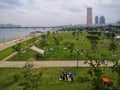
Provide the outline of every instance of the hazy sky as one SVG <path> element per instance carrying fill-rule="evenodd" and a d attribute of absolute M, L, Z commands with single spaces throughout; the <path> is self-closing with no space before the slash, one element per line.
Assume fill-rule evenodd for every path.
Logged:
<path fill-rule="evenodd" d="M 56 25 L 73 24 L 86 24 L 86 8 L 88 7 L 92 7 L 93 9 L 93 24 L 94 22 L 94 18 L 97 14 L 99 16 L 104 15 L 107 23 L 112 23 L 118 21 L 120 21 L 120 0 L 0 0 L 0 24 L 4 24 L 9 23 L 18 24 L 26 26 L 33 26 L 37 25 L 44 26 Z"/>

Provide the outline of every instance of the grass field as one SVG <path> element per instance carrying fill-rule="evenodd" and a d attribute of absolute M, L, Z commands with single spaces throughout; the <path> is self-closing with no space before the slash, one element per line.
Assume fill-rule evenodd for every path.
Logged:
<path fill-rule="evenodd" d="M 93 86 L 91 80 L 90 81 L 82 82 L 78 82 L 80 81 L 80 77 L 88 77 L 89 79 L 93 79 L 87 74 L 87 70 L 90 68 L 64 68 L 66 72 L 70 72 L 75 74 L 74 80 L 73 82 L 63 81 L 59 81 L 59 77 L 61 74 L 61 68 L 42 68 L 38 69 L 30 69 L 32 70 L 36 70 L 42 72 L 42 77 L 40 81 L 37 82 L 39 83 L 38 90 L 92 90 Z M 0 90 L 22 90 L 22 86 L 21 88 L 18 84 L 23 80 L 23 78 L 19 78 L 17 82 L 13 82 L 8 84 L 5 84 L 11 80 L 13 75 L 19 75 L 19 77 L 23 75 L 24 73 L 23 74 L 23 69 L 16 69 L 8 68 L 10 69 L 1 68 L 0 71 L 0 75 L 1 73 L 0 78 Z M 116 73 L 112 73 L 111 71 L 112 70 L 108 68 L 104 70 L 102 67 L 103 74 L 104 72 L 103 77 L 107 77 L 110 78 L 111 81 L 115 84 L 116 84 L 117 77 L 118 77 Z M 101 83 L 102 85 L 102 82 Z"/>
<path fill-rule="evenodd" d="M 39 61 L 40 60 L 75 60 L 80 59 L 78 60 L 83 60 L 90 59 L 86 57 L 86 53 L 82 53 L 79 55 L 77 55 L 77 49 L 80 53 L 83 50 L 89 51 L 90 54 L 93 54 L 93 51 L 92 53 L 91 50 L 91 46 L 90 42 L 86 37 L 87 33 L 79 34 L 78 34 L 74 36 L 73 37 L 72 32 L 69 32 L 65 33 L 57 33 L 53 35 L 52 34 L 46 37 L 48 38 L 45 39 L 45 43 L 49 45 L 44 45 L 44 47 L 40 46 L 44 43 L 42 43 L 42 39 L 39 38 L 40 42 L 36 42 L 35 45 L 39 48 L 44 48 L 45 51 L 45 55 L 41 56 L 39 56 L 39 58 L 35 59 Z M 109 51 L 109 45 L 111 41 L 112 40 L 110 40 L 106 38 L 98 40 L 97 49 L 96 48 L 96 53 L 94 53 L 94 55 L 98 56 L 98 59 L 102 57 L 99 56 L 102 54 L 106 55 L 106 58 L 110 60 L 115 59 L 120 59 L 120 46 L 118 46 L 117 50 L 116 48 L 115 54 L 117 54 L 117 56 L 115 57 L 112 56 L 112 51 Z M 16 58 L 17 56 L 14 57 L 9 60 L 12 61 L 17 61 L 21 60 L 24 61 L 24 60 L 26 61 L 30 59 L 28 58 L 35 57 L 36 53 L 37 52 L 34 52 L 28 48 L 27 48 L 25 53 L 21 53 L 21 55 L 23 59 Z M 67 45 L 65 45 L 70 43 L 74 43 L 74 48 L 73 46 L 74 51 L 73 52 L 71 56 L 70 51 Z M 60 41 L 59 45 L 56 45 L 55 42 L 54 37 L 61 37 L 62 39 Z M 100 43 L 103 42 L 104 42 L 104 46 Z M 55 50 L 52 51 L 50 50 L 51 48 Z"/>
<path fill-rule="evenodd" d="M 12 54 L 12 53 L 16 51 L 11 47 L 10 47 L 5 49 L 1 51 L 0 52 L 0 60 L 1 60 Z M 21 48 L 26 48 L 26 46 L 31 45 L 29 44 L 33 43 L 33 39 L 34 38 L 30 39 L 21 43 Z M 40 37 L 39 35 L 38 37 L 34 37 L 35 39 L 39 39 Z M 32 51 L 29 53 L 33 54 Z M 29 57 L 29 55 L 27 53 L 28 57 Z M 27 58 L 23 59 L 26 60 L 26 59 Z M 16 46 L 16 45 L 15 44 L 15 46 Z M 30 57 L 31 57 L 32 56 L 30 56 Z"/>
<path fill-rule="evenodd" d="M 8 48 L 6 49 L 5 49 L 1 51 L 0 52 L 0 60 L 1 60 L 10 55 L 14 52 L 12 48 Z"/>

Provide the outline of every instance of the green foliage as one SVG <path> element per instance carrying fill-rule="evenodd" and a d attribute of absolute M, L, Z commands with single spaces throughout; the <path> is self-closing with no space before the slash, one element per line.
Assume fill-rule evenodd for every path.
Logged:
<path fill-rule="evenodd" d="M 35 80 L 35 82 L 31 82 L 27 84 L 33 83 L 34 86 L 34 83 L 36 83 L 38 84 L 38 88 L 35 84 L 36 88 L 32 90 L 74 90 L 72 89 L 77 90 L 93 90 L 94 86 L 93 84 L 95 84 L 90 80 L 93 80 L 93 78 L 87 75 L 86 71 L 91 68 L 77 68 L 79 69 L 73 68 L 65 68 L 64 67 L 65 71 L 70 72 L 74 74 L 75 74 L 74 81 L 72 82 L 65 82 L 59 81 L 59 77 L 61 74 L 61 68 L 46 68 L 32 69 L 28 69 L 31 71 L 28 71 L 25 69 L 7 68 L 9 69 L 5 68 L 1 68 L 0 71 L 1 75 L 0 76 L 0 89 L 3 90 L 23 90 L 24 85 L 22 86 L 18 85 L 21 83 L 23 83 L 28 80 L 28 81 Z M 111 69 L 107 68 L 106 67 L 106 71 L 105 69 L 106 74 L 105 76 L 110 78 L 111 81 L 116 85 L 117 82 L 116 82 L 118 78 L 116 72 L 111 72 Z M 33 74 L 38 75 L 39 72 L 42 72 L 42 78 L 41 76 L 39 81 L 39 79 L 33 79 L 38 76 L 30 75 L 28 74 L 29 72 Z M 83 83 L 80 83 L 79 80 L 82 81 L 78 78 L 80 77 L 87 77 L 88 79 L 88 80 L 84 78 Z M 34 78 L 29 80 L 28 78 L 31 78 L 33 76 Z M 7 82 L 11 82 L 11 84 L 8 84 L 7 86 Z M 14 77 L 18 79 L 14 79 L 13 76 L 16 75 L 16 76 Z M 102 81 L 101 83 L 98 84 L 102 85 Z M 101 70 L 104 70 L 102 67 Z M 10 81 L 14 81 L 13 83 Z M 25 78 L 23 77 L 26 76 Z M 103 90 L 105 89 L 100 89 Z M 27 77 L 26 75 L 27 73 Z M 98 90 L 97 88 L 96 90 Z M 31 85 L 30 86 L 31 88 Z"/>
<path fill-rule="evenodd" d="M 74 32 L 76 31 L 72 32 L 72 35 L 75 36 L 76 32 Z"/>
<path fill-rule="evenodd" d="M 46 39 L 48 37 L 44 34 L 41 35 L 42 39 Z"/>
<path fill-rule="evenodd" d="M 101 55 L 102 54 L 106 55 L 106 57 L 105 59 L 110 59 L 111 61 L 113 57 L 112 56 L 112 51 L 113 53 L 112 49 L 110 52 L 109 48 L 111 41 L 112 43 L 111 39 L 104 39 L 98 40 L 100 39 L 96 40 L 98 39 L 92 40 L 92 39 L 90 40 L 85 37 L 89 35 L 88 34 L 87 32 L 81 32 L 84 34 L 78 34 L 76 33 L 75 37 L 72 36 L 71 32 L 62 32 L 58 33 L 55 33 L 53 36 L 52 34 L 48 36 L 45 34 L 42 35 L 36 38 L 40 39 L 40 42 L 36 42 L 37 47 L 40 48 L 44 49 L 46 54 L 46 56 L 44 57 L 40 57 L 40 60 L 75 60 L 79 59 L 84 60 L 89 59 L 86 55 L 86 53 L 82 53 L 82 55 L 80 54 L 76 54 L 78 49 L 79 51 L 77 52 L 81 53 L 81 50 L 91 51 L 88 53 L 93 53 L 93 56 L 91 56 L 92 58 L 95 54 L 98 60 L 99 59 L 104 59 Z M 36 53 L 30 50 L 28 51 L 30 52 L 21 53 L 21 55 L 22 59 L 20 60 L 25 60 L 26 61 L 30 58 L 35 56 Z M 115 54 L 117 54 L 118 55 L 114 58 L 119 59 L 120 57 L 120 49 L 119 45 L 117 45 L 117 49 L 115 49 Z M 29 41 L 26 41 L 22 43 L 21 44 L 22 48 L 23 48 L 31 44 L 32 42 L 32 40 L 27 40 Z M 4 56 L 5 55 L 9 55 L 9 52 L 6 51 L 6 53 L 4 53 L 4 55 L 1 53 L 0 54 L 0 58 Z M 54 48 L 54 52 L 52 52 L 51 53 L 50 48 Z M 16 57 L 16 55 L 14 60 L 15 62 L 15 59 L 17 60 L 16 61 L 20 59 L 17 59 Z M 72 47 L 71 45 L 71 43 L 74 43 L 74 45 Z M 77 33 L 79 30 L 79 28 L 77 32 L 76 30 Z M 96 38 L 95 34 L 93 37 L 95 36 Z M 118 43 L 120 42 L 118 41 L 117 41 Z M 74 30 L 76 29 L 71 29 Z M 70 48 L 73 47 L 75 48 Z M 12 60 L 14 59 L 9 59 Z M 112 46 L 114 46 L 113 44 Z M 72 54 L 72 58 L 71 56 Z M 116 44 L 116 41 L 115 42 Z"/>
<path fill-rule="evenodd" d="M 18 55 L 20 54 L 18 54 L 10 59 L 8 60 L 11 61 L 20 61 L 21 58 L 21 61 L 28 61 L 29 59 L 30 58 L 35 56 L 35 52 L 31 50 L 28 48 L 26 48 L 26 49 L 22 51 L 20 55 L 20 59 L 18 58 L 19 56 Z"/>
<path fill-rule="evenodd" d="M 43 57 L 42 56 L 40 53 L 36 53 L 35 56 L 36 59 L 38 60 Z"/>
<path fill-rule="evenodd" d="M 50 36 L 51 32 L 50 34 L 50 31 L 47 32 L 47 37 Z"/>
<path fill-rule="evenodd" d="M 93 90 L 105 90 L 102 88 L 104 88 L 102 84 L 102 82 L 101 78 L 93 78 L 93 82 L 92 80 L 93 84 L 93 87 L 94 85 Z"/>
<path fill-rule="evenodd" d="M 40 42 L 40 46 L 43 48 L 47 45 L 48 41 L 48 36 L 45 34 L 43 34 L 41 35 L 42 39 Z"/>
<path fill-rule="evenodd" d="M 40 83 L 39 82 L 41 79 L 42 73 L 35 70 L 29 69 L 25 69 L 25 70 L 22 75 L 24 76 L 22 76 L 23 80 L 23 81 L 18 84 L 23 87 L 23 90 L 36 90 L 38 87 Z"/>
<path fill-rule="evenodd" d="M 20 86 L 20 83 L 23 83 L 28 80 L 29 81 L 34 80 L 35 80 L 35 82 L 31 82 L 27 84 L 34 83 L 33 84 L 36 83 L 39 85 L 37 86 L 35 85 L 37 87 L 32 90 L 74 90 L 72 89 L 77 90 L 93 90 L 94 86 L 95 83 L 92 82 L 93 78 L 87 75 L 89 74 L 86 74 L 86 71 L 90 68 L 77 68 L 79 69 L 73 68 L 65 68 L 64 67 L 65 71 L 69 72 L 69 71 L 74 74 L 75 74 L 74 81 L 72 82 L 65 82 L 59 81 L 59 77 L 61 74 L 61 68 L 45 68 L 33 69 L 29 69 L 30 71 L 30 74 L 33 73 L 33 74 L 36 73 L 42 72 L 42 78 L 41 76 L 39 81 L 39 79 L 34 79 L 37 76 L 32 75 L 29 75 L 29 74 L 24 78 L 24 76 L 28 73 L 29 73 L 29 71 L 25 70 L 27 69 L 22 69 L 8 68 L 10 69 L 5 68 L 1 68 L 0 71 L 1 75 L 0 82 L 0 89 L 3 90 L 23 90 L 24 85 L 22 86 Z M 116 85 L 117 82 L 116 82 L 118 78 L 115 71 L 113 74 L 111 71 L 112 70 L 108 68 L 105 70 L 106 74 L 105 76 L 110 78 L 111 81 Z M 84 78 L 83 80 L 78 79 L 80 78 L 78 77 L 82 77 Z M 6 82 L 11 82 L 11 84 L 8 84 L 7 86 Z M 32 77 L 33 76 L 34 76 L 34 78 L 29 80 L 29 79 L 27 79 Z M 16 75 L 16 76 L 14 77 L 18 79 L 14 79 L 13 76 Z M 102 81 L 101 83 L 98 84 L 101 85 L 102 85 Z M 102 67 L 101 70 L 104 70 Z M 14 81 L 13 83 L 10 81 Z M 81 81 L 84 82 L 82 84 Z M 34 74 L 37 75 L 39 74 Z M 27 77 L 28 77 L 29 78 L 25 78 Z M 100 89 L 103 90 L 105 89 Z M 98 80 L 97 78 L 96 80 Z M 80 81 L 79 83 L 79 80 L 80 80 Z M 96 90 L 98 90 L 97 88 Z M 28 83 L 25 83 L 26 84 Z M 31 85 L 30 86 L 31 88 Z"/>
<path fill-rule="evenodd" d="M 22 49 L 22 45 L 23 44 L 19 43 L 16 45 L 11 47 L 17 52 L 18 52 L 18 58 L 21 59 L 20 54 Z"/>
<path fill-rule="evenodd" d="M 120 90 L 120 64 L 118 62 L 120 61 L 116 62 L 116 64 L 114 65 L 112 69 L 114 70 L 112 71 L 117 73 L 118 77 L 116 88 L 118 88 L 115 90 Z"/>
<path fill-rule="evenodd" d="M 16 44 L 18 45 L 12 46 L 12 47 L 15 51 L 20 52 L 21 50 L 21 43 Z"/>
<path fill-rule="evenodd" d="M 53 40 L 56 46 L 58 46 L 59 45 L 61 40 L 62 40 L 62 37 L 60 36 L 53 36 L 53 39 L 55 40 Z"/>
<path fill-rule="evenodd" d="M 85 37 L 87 38 L 91 41 L 94 40 L 98 40 L 99 39 L 98 36 L 94 35 L 89 35 Z"/>
<path fill-rule="evenodd" d="M 35 46 L 35 42 L 36 42 L 38 38 L 34 36 L 33 35 L 32 42 Z"/>
<path fill-rule="evenodd" d="M 18 44 L 11 47 L 5 49 L 1 51 L 0 52 L 0 60 L 4 59 L 5 58 L 10 55 L 17 50 L 18 52 L 20 49 L 20 48 L 23 49 L 24 48 L 28 48 L 25 46 L 30 46 L 30 44 L 34 42 L 32 41 L 34 40 L 30 39 L 26 41 L 24 41 Z M 41 38 L 40 37 L 39 35 L 38 37 L 34 37 L 37 39 Z M 18 49 L 19 49 L 19 50 L 18 50 Z"/>
<path fill-rule="evenodd" d="M 118 47 L 116 42 L 114 41 L 116 40 L 112 40 L 112 41 L 109 47 L 110 48 L 108 49 L 113 51 L 114 54 L 114 52 L 117 48 Z"/>

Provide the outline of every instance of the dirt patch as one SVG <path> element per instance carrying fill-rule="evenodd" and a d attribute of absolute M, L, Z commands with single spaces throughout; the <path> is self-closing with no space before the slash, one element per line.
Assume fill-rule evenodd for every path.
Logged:
<path fill-rule="evenodd" d="M 33 57 L 32 57 L 27 60 L 29 61 L 38 61 Z"/>

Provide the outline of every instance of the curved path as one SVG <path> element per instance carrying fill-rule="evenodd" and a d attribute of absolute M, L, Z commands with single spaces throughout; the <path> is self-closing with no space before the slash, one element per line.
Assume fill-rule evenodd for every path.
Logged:
<path fill-rule="evenodd" d="M 77 61 L 34 61 L 33 64 L 34 64 L 34 68 L 47 67 L 77 67 Z M 26 61 L 1 61 L 0 64 L 0 68 L 23 68 L 25 65 Z M 78 61 L 78 66 L 81 67 L 90 67 L 90 65 L 88 64 L 84 64 L 85 61 Z M 108 62 L 106 61 L 108 67 L 109 66 L 113 66 L 113 63 L 112 62 Z M 105 66 L 107 65 L 102 64 L 101 63 L 101 67 Z"/>

